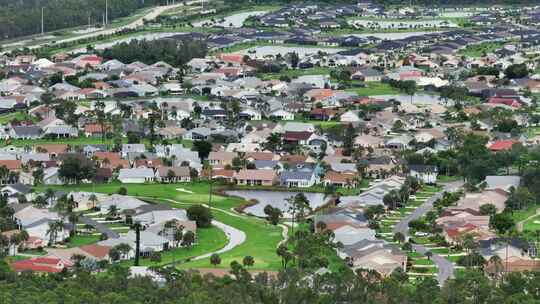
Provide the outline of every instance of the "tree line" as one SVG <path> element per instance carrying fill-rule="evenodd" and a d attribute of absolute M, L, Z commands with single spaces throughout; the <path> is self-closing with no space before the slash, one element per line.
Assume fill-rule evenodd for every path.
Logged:
<path fill-rule="evenodd" d="M 18 276 L 10 271 L 4 261 L 0 266 L 0 298 L 5 304 L 24 303 L 142 303 L 213 303 L 217 304 L 228 303 L 242 304 L 263 303 L 273 304 L 284 303 L 427 303 L 538 303 L 540 286 L 540 272 L 512 273 L 507 274 L 496 284 L 478 270 L 466 270 L 447 282 L 442 288 L 438 286 L 437 281 L 431 277 L 420 278 L 412 289 L 405 273 L 397 273 L 385 278 L 372 271 L 362 269 L 357 272 L 331 273 L 320 276 L 315 275 L 306 279 L 305 273 L 296 268 L 288 268 L 274 278 L 265 273 L 253 276 L 239 263 L 234 261 L 230 276 L 222 278 L 168 268 L 160 270 L 165 279 L 164 284 L 158 284 L 147 277 L 130 278 L 128 269 L 115 265 L 108 274 L 97 276 L 85 271 L 78 271 L 77 276 L 71 276 L 65 273 L 42 276 L 26 273 Z"/>
<path fill-rule="evenodd" d="M 116 59 L 122 62 L 127 63 L 138 61 L 148 64 L 153 64 L 159 61 L 165 62 L 173 66 L 178 67 L 182 66 L 193 58 L 200 58 L 205 57 L 207 50 L 207 46 L 205 41 L 196 39 L 183 39 L 179 40 L 171 39 L 163 39 L 154 41 L 140 40 L 133 40 L 129 42 L 124 42 L 116 45 L 103 51 L 103 57 L 107 59 Z"/>
<path fill-rule="evenodd" d="M 41 14 L 43 9 L 45 31 L 49 32 L 76 26 L 92 24 L 101 24 L 105 10 L 105 4 L 106 0 L 57 0 L 53 1 L 31 0 L 22 0 L 18 1 L 6 0 L 0 0 L 0 30 L 0 39 L 14 38 L 21 36 L 36 34 L 41 33 Z M 166 1 L 160 0 L 148 0 L 144 1 L 136 0 L 117 0 L 113 1 L 108 1 L 108 18 L 109 22 L 114 19 L 127 16 L 144 7 L 152 6 L 162 4 Z"/>

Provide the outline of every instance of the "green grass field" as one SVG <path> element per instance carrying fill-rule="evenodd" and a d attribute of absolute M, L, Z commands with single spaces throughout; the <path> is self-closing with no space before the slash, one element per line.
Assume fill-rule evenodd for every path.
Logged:
<path fill-rule="evenodd" d="M 467 46 L 466 48 L 459 51 L 458 50 L 458 54 L 470 57 L 475 57 L 475 58 L 483 56 L 483 54 L 487 54 L 493 52 L 498 49 L 502 47 L 504 44 L 503 42 L 484 42 L 484 43 L 472 45 Z"/>
<path fill-rule="evenodd" d="M 71 236 L 67 245 L 69 248 L 76 247 L 97 243 L 99 240 L 99 236 L 93 235 L 81 235 L 79 234 L 72 237 Z"/>
<path fill-rule="evenodd" d="M 388 84 L 380 82 L 366 82 L 366 86 L 365 88 L 361 88 L 347 89 L 347 91 L 355 92 L 359 94 L 361 96 L 370 96 L 385 95 L 389 95 L 400 94 L 399 90 L 396 89 L 392 87 Z"/>
<path fill-rule="evenodd" d="M 183 263 L 190 258 L 221 249 L 227 244 L 227 237 L 223 231 L 216 227 L 209 227 L 211 228 L 197 229 L 197 244 L 189 248 L 177 248 L 161 252 L 161 262 L 153 262 L 148 258 L 140 259 L 140 266 L 161 266 L 175 263 L 180 266 Z M 133 264 L 133 260 L 123 261 L 122 260 L 121 265 L 130 266 Z"/>
<path fill-rule="evenodd" d="M 255 258 L 255 264 L 251 269 L 260 270 L 279 270 L 282 262 L 276 253 L 277 244 L 282 240 L 282 228 L 268 224 L 265 220 L 242 215 L 238 216 L 231 215 L 232 209 L 246 203 L 242 199 L 217 195 L 212 195 L 212 207 L 217 209 L 212 211 L 217 220 L 245 232 L 247 237 L 244 243 L 221 255 L 222 264 L 217 267 L 228 268 L 231 261 L 240 261 L 249 254 Z M 102 193 L 116 193 L 121 186 L 127 187 L 128 195 L 137 196 L 151 200 L 157 200 L 177 208 L 186 208 L 193 204 L 208 203 L 209 184 L 205 182 L 187 184 L 152 184 L 130 185 L 115 183 L 95 186 L 95 191 Z M 180 268 L 212 268 L 208 258 L 179 265 Z M 93 185 L 74 185 L 59 187 L 65 191 L 76 190 L 92 191 Z M 177 187 L 194 192 L 193 194 L 177 191 Z M 163 199 L 173 200 L 177 203 L 170 202 Z"/>
<path fill-rule="evenodd" d="M 523 226 L 523 230 L 526 231 L 535 231 L 540 230 L 540 215 L 538 215 L 534 217 L 525 222 Z M 537 223 L 534 222 L 539 222 Z"/>
<path fill-rule="evenodd" d="M 13 120 L 20 120 L 18 121 L 25 120 L 30 120 L 34 121 L 36 120 L 35 118 L 30 116 L 24 112 L 18 111 L 16 112 L 9 113 L 1 115 L 0 116 L 0 124 L 6 124 L 12 121 Z"/>
<path fill-rule="evenodd" d="M 282 76 L 287 76 L 292 79 L 297 78 L 300 76 L 311 75 L 329 75 L 332 69 L 328 67 L 312 67 L 314 68 L 300 69 L 286 69 L 278 73 L 271 73 L 261 74 L 260 77 L 267 79 L 278 79 Z"/>

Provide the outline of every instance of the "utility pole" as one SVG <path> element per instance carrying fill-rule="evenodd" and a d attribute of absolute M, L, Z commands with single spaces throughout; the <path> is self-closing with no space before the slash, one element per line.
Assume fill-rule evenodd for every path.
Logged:
<path fill-rule="evenodd" d="M 108 0 L 106 0 L 105 3 L 106 4 L 105 9 L 105 25 L 108 25 Z"/>
<path fill-rule="evenodd" d="M 42 7 L 41 10 L 41 33 L 43 36 L 44 32 L 44 7 Z"/>

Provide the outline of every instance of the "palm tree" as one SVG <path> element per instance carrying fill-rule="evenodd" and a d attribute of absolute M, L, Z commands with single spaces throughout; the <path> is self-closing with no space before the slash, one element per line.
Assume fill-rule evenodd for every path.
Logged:
<path fill-rule="evenodd" d="M 118 214 L 118 209 L 116 205 L 111 205 L 110 207 L 109 205 L 108 211 L 108 215 L 112 217 L 116 217 Z"/>
<path fill-rule="evenodd" d="M 48 187 L 45 191 L 45 198 L 47 199 L 49 206 L 52 205 L 52 201 L 55 197 L 55 193 L 53 189 L 49 188 Z"/>
<path fill-rule="evenodd" d="M 92 203 L 91 208 L 92 209 L 94 209 L 96 207 L 97 199 L 98 201 L 97 196 L 93 193 L 90 195 L 88 200 Z"/>
<path fill-rule="evenodd" d="M 0 166 L 0 184 L 4 184 L 8 176 L 10 171 L 9 170 L 6 166 Z"/>
<path fill-rule="evenodd" d="M 141 222 L 135 222 L 132 227 L 135 231 L 136 235 L 136 239 L 135 244 L 136 242 L 135 257 L 134 266 L 139 266 L 140 252 L 140 230 L 142 227 L 143 226 L 139 223 Z"/>
<path fill-rule="evenodd" d="M 396 241 L 400 244 L 405 241 L 405 236 L 404 234 L 400 232 L 396 232 L 393 237 L 394 241 Z"/>
<path fill-rule="evenodd" d="M 120 255 L 121 259 L 127 259 L 128 257 L 128 255 L 131 250 L 131 249 L 130 245 L 125 243 L 121 243 L 121 244 L 115 246 L 116 250 L 118 250 L 118 251 Z"/>
<path fill-rule="evenodd" d="M 489 259 L 487 264 L 492 266 L 493 268 L 494 277 L 498 279 L 500 274 L 501 274 L 504 269 L 503 262 L 502 264 L 502 260 L 498 255 L 494 255 Z"/>
<path fill-rule="evenodd" d="M 62 221 L 58 220 L 57 221 L 49 222 L 48 227 L 49 225 L 49 227 L 46 233 L 49 237 L 49 245 L 53 245 L 56 241 L 58 237 L 58 233 L 62 231 L 63 231 L 64 225 Z"/>
<path fill-rule="evenodd" d="M 40 195 L 34 199 L 33 204 L 38 208 L 43 208 L 47 206 L 47 201 L 45 197 Z"/>
<path fill-rule="evenodd" d="M 70 237 L 74 236 L 76 233 L 76 226 L 79 218 L 77 214 L 72 212 L 71 212 L 68 217 L 68 218 L 70 225 Z"/>

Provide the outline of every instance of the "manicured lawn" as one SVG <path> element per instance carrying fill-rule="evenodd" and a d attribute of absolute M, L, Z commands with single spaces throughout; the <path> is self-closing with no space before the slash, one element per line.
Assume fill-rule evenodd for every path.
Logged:
<path fill-rule="evenodd" d="M 449 253 L 449 249 L 447 248 L 437 248 L 439 249 L 435 249 L 429 250 L 435 254 L 439 254 L 444 255 Z"/>
<path fill-rule="evenodd" d="M 415 259 L 410 262 L 414 265 L 434 265 L 434 262 L 431 260 L 426 259 L 428 258 L 422 258 L 418 259 Z"/>
<path fill-rule="evenodd" d="M 19 146 L 32 146 L 38 144 L 66 144 L 75 145 L 98 144 L 103 144 L 112 145 L 114 141 L 106 139 L 103 143 L 101 138 L 95 137 L 78 137 L 76 138 L 47 139 L 25 140 L 9 140 L 0 142 L 0 146 L 6 146 L 10 145 Z"/>
<path fill-rule="evenodd" d="M 412 236 L 412 240 L 414 240 L 414 243 L 419 244 L 428 244 L 432 242 L 426 237 L 418 237 L 414 236 L 413 238 Z"/>
<path fill-rule="evenodd" d="M 282 239 L 282 228 L 268 224 L 264 220 L 247 216 L 234 216 L 230 214 L 232 209 L 246 203 L 242 199 L 217 195 L 212 195 L 211 207 L 220 209 L 212 211 L 217 220 L 245 232 L 247 237 L 244 243 L 221 255 L 222 264 L 217 266 L 226 268 L 234 260 L 240 261 L 249 254 L 255 258 L 255 264 L 251 269 L 262 270 L 278 270 L 281 266 L 281 261 L 276 252 L 277 245 Z M 208 203 L 209 184 L 205 182 L 178 184 L 147 184 L 127 185 L 116 182 L 110 184 L 96 185 L 95 191 L 102 193 L 116 193 L 121 186 L 127 187 L 128 195 L 137 196 L 151 200 L 156 200 L 177 208 L 185 208 L 193 204 Z M 198 268 L 213 267 L 209 262 L 209 258 L 184 264 L 177 266 L 183 268 Z M 92 191 L 92 185 L 61 186 L 64 191 L 77 190 Z M 177 187 L 193 192 L 193 194 L 177 191 Z M 164 199 L 173 200 L 178 203 L 162 200 Z"/>
<path fill-rule="evenodd" d="M 32 117 L 23 112 L 19 111 L 15 112 L 6 114 L 0 115 L 0 124 L 5 124 L 10 122 L 15 119 L 20 121 L 23 120 L 34 120 L 36 119 Z"/>
<path fill-rule="evenodd" d="M 447 259 L 451 262 L 455 263 L 459 262 L 457 261 L 462 257 L 460 256 L 450 256 L 448 257 L 444 257 Z"/>
<path fill-rule="evenodd" d="M 140 266 L 160 266 L 175 263 L 181 267 L 181 264 L 186 262 L 187 259 L 207 253 L 216 251 L 224 247 L 227 243 L 227 238 L 224 232 L 220 229 L 216 227 L 209 227 L 211 228 L 197 229 L 197 244 L 189 248 L 176 248 L 171 250 L 165 251 L 161 253 L 161 262 L 153 262 L 148 258 L 140 259 Z M 122 261 L 122 265 L 130 266 L 133 264 L 133 260 L 128 261 Z"/>
<path fill-rule="evenodd" d="M 528 208 L 523 210 L 515 211 L 512 214 L 512 216 L 515 222 L 517 222 L 522 221 L 535 214 L 537 209 L 540 208 L 540 206 L 536 205 L 533 205 Z"/>
<path fill-rule="evenodd" d="M 450 182 L 457 181 L 461 179 L 461 177 L 457 176 L 450 176 L 442 175 L 438 175 L 437 178 L 437 182 L 440 183 Z"/>
<path fill-rule="evenodd" d="M 400 94 L 399 90 L 396 89 L 390 86 L 389 84 L 380 82 L 367 82 L 365 88 L 361 88 L 349 89 L 346 91 L 352 91 L 357 93 L 361 96 L 368 96 L 385 95 L 389 95 Z"/>
<path fill-rule="evenodd" d="M 78 234 L 70 238 L 69 243 L 68 241 L 67 245 L 69 248 L 76 247 L 97 243 L 99 240 L 99 236 L 93 235 L 82 235 Z"/>
<path fill-rule="evenodd" d="M 309 192 L 324 193 L 326 189 L 322 186 L 316 186 L 308 188 L 293 188 L 274 186 L 241 186 L 235 185 L 232 189 L 257 190 L 279 191 L 302 192 Z M 336 192 L 346 196 L 353 195 L 357 195 L 361 193 L 361 189 L 368 187 L 369 181 L 367 180 L 362 180 L 358 188 L 336 188 Z"/>
<path fill-rule="evenodd" d="M 437 273 L 438 270 L 437 267 L 414 267 L 414 266 L 409 269 L 408 268 L 408 272 L 421 273 Z"/>
<path fill-rule="evenodd" d="M 459 51 L 458 54 L 470 57 L 479 57 L 483 56 L 484 53 L 490 53 L 502 47 L 505 44 L 502 42 L 485 42 L 483 43 L 474 45 L 470 45 L 468 46 L 464 49 Z"/>
<path fill-rule="evenodd" d="M 220 255 L 222 262 L 218 267 L 228 268 L 231 262 L 235 260 L 241 262 L 244 257 L 248 255 L 253 256 L 255 260 L 255 265 L 250 269 L 273 270 L 279 270 L 281 267 L 281 261 L 276 252 L 277 245 L 282 239 L 281 235 L 282 231 L 280 227 L 271 225 L 260 219 L 249 217 L 235 217 L 222 212 L 214 212 L 215 218 L 219 221 L 236 228 L 246 233 L 247 237 L 246 241 L 242 244 L 227 252 Z M 213 267 L 210 263 L 208 258 L 188 263 L 178 266 L 182 268 L 200 268 Z"/>
<path fill-rule="evenodd" d="M 283 121 L 279 123 L 284 124 L 287 122 L 298 122 L 309 123 L 315 126 L 315 127 L 320 126 L 323 130 L 327 130 L 329 128 L 337 126 L 341 126 L 344 124 L 338 121 L 327 121 L 313 120 L 303 119 L 299 117 L 296 117 L 296 119 L 292 121 Z M 273 122 L 270 120 L 253 120 L 248 123 L 254 124 L 259 123 L 264 123 L 264 122 L 268 123 Z"/>
<path fill-rule="evenodd" d="M 524 223 L 523 228 L 524 231 L 533 231 L 540 230 L 540 215 L 537 215 Z M 537 223 L 534 222 L 536 221 Z"/>
<path fill-rule="evenodd" d="M 20 251 L 18 252 L 22 254 L 39 255 L 45 255 L 48 253 L 44 250 L 30 249 L 28 250 Z"/>
<path fill-rule="evenodd" d="M 15 255 L 16 256 L 8 256 L 3 259 L 9 264 L 10 263 L 11 263 L 19 261 L 24 260 L 30 259 L 31 257 Z"/>
<path fill-rule="evenodd" d="M 278 79 L 282 76 L 287 76 L 292 79 L 297 78 L 300 76 L 309 75 L 330 75 L 331 68 L 327 67 L 312 67 L 314 68 L 300 69 L 289 69 L 283 70 L 279 73 L 268 73 L 259 75 L 263 78 L 268 79 Z"/>

